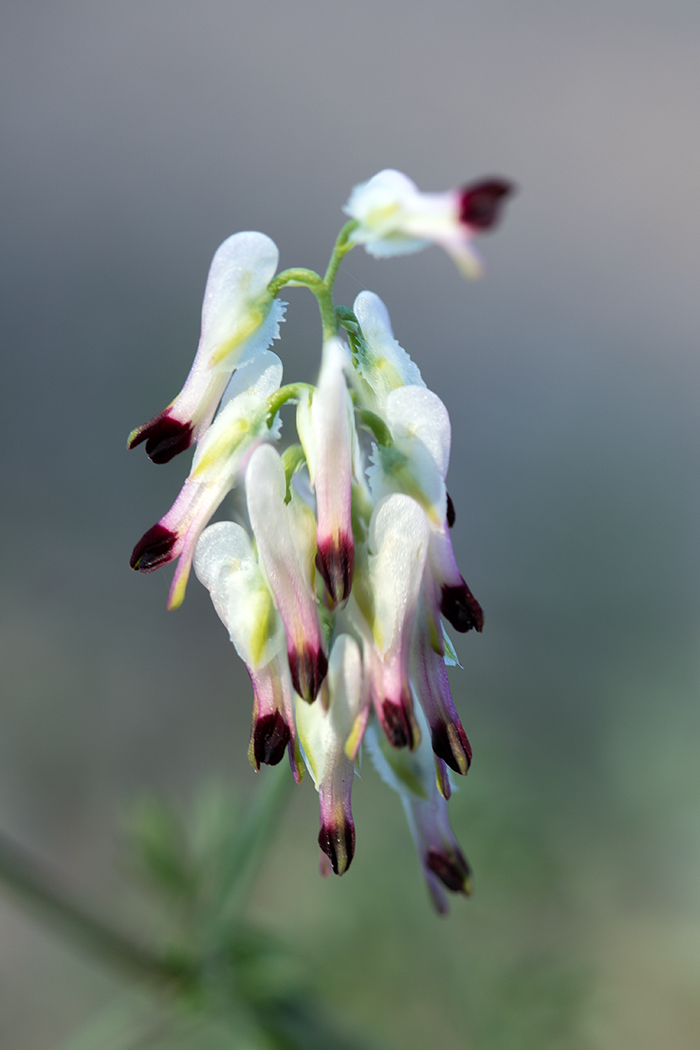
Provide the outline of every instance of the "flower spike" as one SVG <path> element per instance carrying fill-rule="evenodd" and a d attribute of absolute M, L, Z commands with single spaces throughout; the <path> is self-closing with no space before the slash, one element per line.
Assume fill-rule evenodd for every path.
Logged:
<path fill-rule="evenodd" d="M 494 228 L 499 218 L 503 202 L 515 189 L 509 181 L 498 178 L 486 179 L 462 188 L 440 193 L 422 193 L 413 181 L 402 173 L 392 169 L 385 169 L 353 189 L 344 210 L 358 224 L 350 236 L 356 243 L 363 244 L 370 255 L 380 258 L 416 252 L 432 242 L 444 248 L 466 277 L 475 277 L 481 274 L 481 263 L 471 244 L 474 235 Z"/>
<path fill-rule="evenodd" d="M 452 699 L 446 665 L 462 665 L 443 627 L 443 617 L 459 632 L 482 631 L 484 614 L 457 567 L 450 531 L 455 524 L 455 509 L 446 487 L 452 430 L 446 406 L 425 384 L 418 366 L 395 339 L 387 307 L 375 293 L 362 290 L 351 309 L 334 303 L 333 288 L 343 257 L 358 243 L 377 258 L 406 254 L 435 243 L 444 248 L 466 275 L 477 276 L 481 266 L 472 241 L 494 227 L 513 188 L 505 179 L 491 178 L 443 193 L 423 193 L 406 175 L 388 168 L 353 189 L 345 209 L 350 218 L 338 235 L 324 276 L 299 266 L 277 272 L 278 248 L 262 232 L 235 233 L 218 248 L 207 279 L 198 352 L 181 393 L 162 413 L 130 435 L 129 448 L 143 442 L 152 461 L 160 464 L 196 444 L 191 471 L 171 509 L 135 544 L 131 567 L 145 573 L 177 559 L 167 607 L 179 606 L 193 565 L 248 672 L 253 688 L 253 716 L 247 755 L 254 769 L 279 763 L 286 752 L 297 783 L 308 767 L 320 797 L 321 873 L 345 874 L 356 848 L 351 793 L 364 741 L 383 779 L 400 793 L 431 897 L 439 913 L 447 910 L 447 893 L 471 893 L 471 873 L 450 826 L 447 811 L 454 775 L 468 773 L 472 750 Z M 282 362 L 268 348 L 278 336 L 286 304 L 275 297 L 283 287 L 306 287 L 318 300 L 323 336 L 318 383 L 282 382 Z M 296 434 L 277 451 L 283 407 L 296 404 Z M 236 516 L 249 527 L 229 521 L 207 524 L 231 490 Z"/>
<path fill-rule="evenodd" d="M 130 434 L 127 447 L 131 449 L 145 441 L 147 453 L 154 463 L 165 463 L 195 443 L 209 426 L 234 369 L 243 361 L 266 349 L 279 335 L 279 324 L 284 318 L 284 304 L 272 298 L 267 289 L 278 265 L 278 249 L 270 238 L 259 232 L 242 232 L 229 237 L 217 250 L 211 264 L 203 301 L 201 336 L 196 356 L 184 387 L 177 397 L 165 410 Z"/>

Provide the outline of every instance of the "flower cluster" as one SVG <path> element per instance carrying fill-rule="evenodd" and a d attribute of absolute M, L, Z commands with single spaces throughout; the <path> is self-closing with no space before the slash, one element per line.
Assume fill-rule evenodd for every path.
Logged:
<path fill-rule="evenodd" d="M 162 413 L 130 435 L 129 448 L 144 441 L 151 460 L 161 464 L 196 443 L 191 472 L 170 511 L 136 543 L 130 565 L 145 573 L 177 559 L 168 608 L 181 604 L 191 567 L 206 588 L 252 680 L 254 701 L 249 757 L 254 767 L 280 762 L 286 750 L 297 783 L 307 767 L 320 794 L 322 869 L 344 874 L 356 847 L 350 795 L 363 741 L 383 779 L 400 792 L 434 902 L 440 912 L 446 910 L 445 890 L 470 893 L 470 870 L 450 828 L 447 813 L 451 773 L 466 775 L 472 751 L 450 694 L 446 665 L 457 661 L 442 619 L 459 632 L 482 631 L 483 613 L 456 565 L 450 534 L 456 515 L 446 487 L 452 433 L 445 404 L 425 386 L 419 369 L 394 338 L 388 311 L 378 295 L 363 290 L 350 309 L 333 305 L 332 288 L 341 259 L 357 243 L 378 257 L 412 252 L 432 242 L 444 247 L 466 273 L 478 270 L 471 238 L 492 226 L 511 187 L 499 178 L 443 194 L 424 194 L 402 173 L 386 170 L 353 190 L 344 211 L 351 217 L 339 236 L 325 278 L 307 269 L 277 271 L 278 255 L 274 242 L 259 232 L 243 232 L 226 239 L 214 256 L 204 296 L 201 337 L 194 363 L 181 393 Z M 276 297 L 284 285 L 305 285 L 317 296 L 323 325 L 322 360 L 317 384 L 282 384 L 283 363 L 271 349 L 287 306 Z M 279 451 L 282 406 L 295 402 L 298 441 Z M 229 492 L 238 490 L 238 516 L 248 527 L 227 520 L 207 525 Z"/>

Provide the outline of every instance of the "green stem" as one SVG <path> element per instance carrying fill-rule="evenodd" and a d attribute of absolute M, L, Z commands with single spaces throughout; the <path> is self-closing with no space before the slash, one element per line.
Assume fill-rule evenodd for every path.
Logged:
<path fill-rule="evenodd" d="M 305 390 L 310 392 L 314 390 L 314 386 L 301 382 L 282 386 L 270 396 L 267 401 L 267 423 L 268 427 L 272 427 L 276 416 L 285 403 L 296 400 L 297 402 Z"/>
<path fill-rule="evenodd" d="M 182 967 L 157 956 L 114 929 L 100 918 L 90 914 L 54 885 L 52 878 L 35 859 L 0 832 L 0 880 L 32 908 L 41 913 L 73 939 L 86 947 L 96 955 L 119 968 L 133 978 L 145 979 L 167 986 L 182 982 L 186 977 Z"/>
<path fill-rule="evenodd" d="M 278 766 L 266 768 L 261 773 L 261 782 L 246 812 L 225 863 L 225 871 L 220 891 L 211 909 L 207 930 L 209 938 L 215 938 L 218 926 L 234 900 L 240 907 L 254 877 L 261 866 L 265 851 L 270 842 L 283 811 L 290 797 L 294 782 L 286 762 L 282 762 Z"/>
<path fill-rule="evenodd" d="M 331 290 L 332 290 L 340 264 L 345 255 L 355 246 L 349 240 L 350 235 L 358 225 L 357 220 L 350 220 L 341 230 L 336 240 L 326 272 L 324 276 L 324 284 Z"/>
<path fill-rule="evenodd" d="M 356 220 L 350 220 L 341 230 L 336 240 L 324 278 L 314 271 L 306 268 L 290 268 L 279 273 L 268 286 L 269 293 L 274 297 L 285 286 L 301 286 L 309 288 L 317 299 L 321 316 L 324 341 L 334 337 L 338 330 L 338 320 L 336 316 L 333 299 L 333 287 L 341 261 L 353 246 L 349 239 L 350 235 L 357 225 Z"/>

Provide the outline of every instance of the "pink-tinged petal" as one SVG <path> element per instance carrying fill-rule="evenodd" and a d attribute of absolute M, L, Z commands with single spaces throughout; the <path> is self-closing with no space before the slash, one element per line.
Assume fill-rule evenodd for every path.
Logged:
<path fill-rule="evenodd" d="M 284 304 L 268 295 L 267 287 L 277 268 L 278 251 L 271 239 L 258 232 L 242 232 L 229 237 L 218 249 L 211 264 L 203 302 L 201 336 L 196 356 L 185 384 L 177 398 L 163 411 L 130 434 L 127 447 L 131 449 L 145 441 L 147 454 L 155 463 L 165 463 L 200 439 L 209 426 L 234 369 L 264 350 L 279 336 L 279 324 L 284 318 Z"/>
<path fill-rule="evenodd" d="M 210 592 L 215 609 L 224 624 L 237 651 L 246 664 L 254 690 L 253 724 L 248 755 L 255 769 L 259 769 L 261 763 L 276 764 L 288 748 L 290 764 L 297 783 L 301 778 L 294 715 L 292 686 L 288 666 L 284 654 L 284 634 L 278 614 L 249 537 L 242 527 L 232 522 L 219 522 L 205 530 L 198 543 L 195 558 L 195 572 Z"/>
<path fill-rule="evenodd" d="M 254 692 L 253 721 L 248 753 L 249 760 L 255 769 L 259 770 L 261 764 L 274 765 L 280 763 L 286 749 L 295 780 L 298 784 L 303 776 L 299 761 L 294 714 L 292 687 L 288 665 L 279 655 L 258 671 L 249 670 Z"/>
<path fill-rule="evenodd" d="M 348 869 L 354 853 L 355 831 L 351 808 L 351 793 L 354 775 L 354 760 L 348 752 L 353 749 L 349 746 L 366 706 L 366 699 L 360 650 L 354 639 L 342 633 L 336 640 L 330 655 L 328 675 L 324 689 L 327 704 L 297 704 L 297 725 L 304 756 L 320 796 L 321 827 L 318 839 L 320 847 L 328 858 L 335 873 L 341 875 Z"/>
<path fill-rule="evenodd" d="M 429 541 L 429 528 L 425 514 L 419 505 L 408 496 L 396 494 L 379 501 L 370 521 L 369 547 L 372 552 L 369 558 L 369 575 L 373 604 L 371 628 L 374 644 L 371 666 L 372 697 L 377 715 L 388 738 L 394 747 L 416 747 L 419 737 L 413 716 L 409 676 L 410 642 Z"/>
<path fill-rule="evenodd" d="M 333 338 L 324 343 L 322 364 L 317 389 L 301 398 L 297 412 L 297 428 L 307 461 L 311 484 L 316 496 L 318 527 L 316 565 L 325 583 L 332 602 L 336 604 L 346 600 L 351 590 L 354 565 L 354 546 L 351 518 L 351 494 L 354 435 L 353 409 L 346 382 L 345 372 L 351 365 L 348 353 L 339 339 Z"/>
<path fill-rule="evenodd" d="M 472 230 L 485 231 L 493 229 L 501 217 L 504 204 L 507 198 L 515 193 L 515 187 L 513 183 L 501 178 L 492 178 L 483 180 L 464 186 L 460 192 L 459 211 L 459 221 Z"/>
<path fill-rule="evenodd" d="M 440 612 L 458 632 L 465 633 L 473 629 L 481 634 L 484 623 L 484 615 L 480 605 L 461 575 L 457 566 L 449 533 L 445 527 L 432 530 L 431 534 L 429 558 L 434 580 L 439 592 L 439 602 Z"/>
<path fill-rule="evenodd" d="M 458 774 L 465 775 L 469 768 L 472 757 L 471 747 L 453 703 L 443 654 L 435 650 L 431 637 L 431 623 L 424 608 L 419 614 L 414 634 L 411 655 L 411 680 L 430 729 L 432 747 L 435 754 Z"/>
<path fill-rule="evenodd" d="M 158 522 L 142 536 L 134 548 L 130 560 L 130 568 L 146 573 L 154 571 L 159 567 L 170 562 L 177 554 L 173 553 L 178 542 L 178 535 L 162 524 Z"/>
<path fill-rule="evenodd" d="M 430 894 L 439 913 L 447 912 L 446 890 L 468 896 L 471 892 L 471 870 L 456 840 L 449 823 L 446 799 L 441 792 L 445 790 L 445 784 L 440 782 L 445 775 L 433 758 L 423 714 L 418 708 L 416 714 L 422 730 L 422 741 L 416 751 L 395 750 L 385 745 L 381 736 L 372 725 L 368 727 L 365 738 L 372 761 L 383 780 L 399 793 L 419 855 Z"/>
<path fill-rule="evenodd" d="M 147 455 L 155 464 L 164 464 L 194 444 L 194 425 L 191 419 L 178 419 L 170 406 L 145 424 L 131 432 L 127 444 L 127 449 L 132 449 L 145 441 Z"/>
<path fill-rule="evenodd" d="M 183 600 L 196 544 L 203 529 L 244 470 L 251 452 L 260 442 L 275 435 L 267 426 L 267 397 L 280 386 L 283 365 L 274 353 L 263 351 L 240 369 L 232 383 L 232 395 L 202 439 L 195 454 L 191 472 L 173 507 L 156 526 L 144 535 L 132 552 L 131 567 L 147 573 L 179 556 L 179 561 L 169 593 L 168 609 L 177 608 Z"/>
<path fill-rule="evenodd" d="M 327 663 L 318 617 L 316 601 L 312 586 L 313 560 L 315 553 L 315 519 L 292 486 L 290 504 L 285 503 L 286 481 L 281 459 L 270 445 L 262 445 L 252 455 L 246 473 L 246 488 L 249 516 L 258 547 L 285 629 L 289 663 L 294 689 L 309 702 L 313 702 L 326 675 Z"/>

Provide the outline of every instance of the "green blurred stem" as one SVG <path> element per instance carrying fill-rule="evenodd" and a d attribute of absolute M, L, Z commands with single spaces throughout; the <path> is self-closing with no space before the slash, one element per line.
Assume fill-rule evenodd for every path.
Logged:
<path fill-rule="evenodd" d="M 88 912 L 55 884 L 54 880 L 41 863 L 0 832 L 0 880 L 33 910 L 42 915 L 59 930 L 97 956 L 134 978 L 171 986 L 183 982 L 187 976 L 180 965 L 159 957 L 114 929 L 103 920 Z"/>
<path fill-rule="evenodd" d="M 312 270 L 304 268 L 290 268 L 279 273 L 268 286 L 269 293 L 274 296 L 285 286 L 301 286 L 309 288 L 317 299 L 321 316 L 324 342 L 337 334 L 338 324 L 333 301 L 333 287 L 341 261 L 354 245 L 350 239 L 351 234 L 358 224 L 355 220 L 350 220 L 341 230 L 336 240 L 324 278 Z"/>
<path fill-rule="evenodd" d="M 225 869 L 220 891 L 212 906 L 205 934 L 205 940 L 215 935 L 217 926 L 235 903 L 240 909 L 263 862 L 265 852 L 272 839 L 292 791 L 294 783 L 288 764 L 284 761 L 277 766 L 267 767 L 260 771 L 261 782 L 247 810 L 225 860 Z"/>

